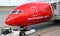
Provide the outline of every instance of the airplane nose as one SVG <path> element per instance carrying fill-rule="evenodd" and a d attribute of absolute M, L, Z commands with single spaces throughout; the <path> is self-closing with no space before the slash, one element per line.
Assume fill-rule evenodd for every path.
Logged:
<path fill-rule="evenodd" d="M 19 17 L 17 16 L 19 15 L 11 14 L 10 14 L 5 21 L 6 24 L 11 25 L 15 23 L 15 18 Z"/>
<path fill-rule="evenodd" d="M 11 24 L 13 19 L 9 18 L 8 17 L 5 21 L 6 24 Z"/>

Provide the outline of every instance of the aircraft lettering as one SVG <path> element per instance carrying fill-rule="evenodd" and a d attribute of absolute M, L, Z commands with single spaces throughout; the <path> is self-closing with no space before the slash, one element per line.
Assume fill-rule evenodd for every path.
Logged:
<path fill-rule="evenodd" d="M 50 17 L 48 16 L 41 16 L 37 17 L 33 17 L 27 19 L 29 20 L 31 20 L 40 19 Z"/>

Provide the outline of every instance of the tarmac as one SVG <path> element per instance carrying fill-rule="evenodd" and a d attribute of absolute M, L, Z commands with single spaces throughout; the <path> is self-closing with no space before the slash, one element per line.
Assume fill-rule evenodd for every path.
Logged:
<path fill-rule="evenodd" d="M 32 34 L 26 36 L 60 36 L 60 25 L 54 25 L 52 24 L 56 24 L 58 23 L 48 22 L 43 22 L 45 23 L 40 23 L 36 25 L 31 25 L 30 28 L 32 29 L 36 29 L 36 32 Z M 11 11 L 0 11 L 0 33 L 2 28 L 2 27 L 7 26 L 9 26 L 4 23 L 6 22 L 4 22 L 8 15 Z M 59 22 L 58 24 L 60 24 Z M 0 35 L 1 36 L 1 33 Z"/>

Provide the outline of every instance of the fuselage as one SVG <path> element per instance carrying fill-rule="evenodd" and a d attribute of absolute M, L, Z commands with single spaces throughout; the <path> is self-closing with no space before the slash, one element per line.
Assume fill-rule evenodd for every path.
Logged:
<path fill-rule="evenodd" d="M 31 25 L 35 25 L 35 24 L 44 22 L 49 21 L 52 17 L 52 8 L 50 4 L 45 2 L 39 2 L 41 3 L 34 2 L 33 3 L 29 3 L 25 4 L 15 7 L 13 11 L 10 13 L 5 22 L 7 25 L 14 26 L 20 26 Z"/>

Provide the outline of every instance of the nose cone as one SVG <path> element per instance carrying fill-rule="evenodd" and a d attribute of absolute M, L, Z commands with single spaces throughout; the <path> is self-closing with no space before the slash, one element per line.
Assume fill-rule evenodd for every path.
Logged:
<path fill-rule="evenodd" d="M 13 18 L 8 17 L 5 21 L 5 23 L 9 25 L 10 24 L 12 24 Z"/>
<path fill-rule="evenodd" d="M 14 14 L 10 14 L 5 21 L 5 22 L 7 25 L 11 25 L 17 23 L 15 21 L 18 16 L 19 15 Z"/>

